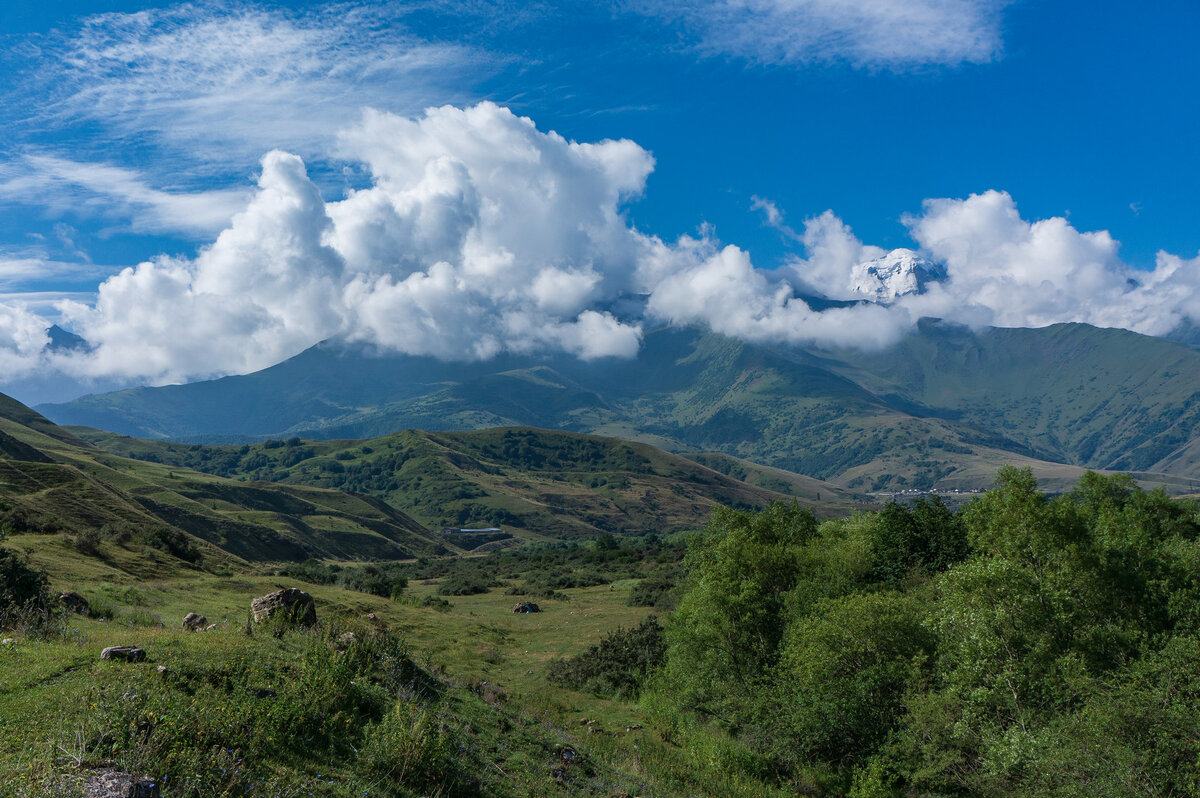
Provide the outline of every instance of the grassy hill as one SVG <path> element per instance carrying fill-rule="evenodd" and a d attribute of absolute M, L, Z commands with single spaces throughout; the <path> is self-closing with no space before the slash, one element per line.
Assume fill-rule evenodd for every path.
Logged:
<path fill-rule="evenodd" d="M 434 552 L 440 545 L 424 527 L 400 511 L 374 498 L 314 487 L 239 482 L 195 471 L 116 456 L 92 446 L 8 397 L 0 396 L 0 523 L 10 534 L 39 533 L 63 545 L 71 540 L 101 560 L 147 573 L 172 560 L 230 567 L 249 562 L 299 560 L 314 557 L 341 559 L 399 559 Z"/>
<path fill-rule="evenodd" d="M 1200 420 L 1200 351 L 1166 340 L 1072 323 L 1033 330 L 967 329 L 929 321 L 894 348 L 880 353 L 771 348 L 687 328 L 649 331 L 637 359 L 583 362 L 565 356 L 529 357 L 505 356 L 483 363 L 447 363 L 424 357 L 389 355 L 326 344 L 258 373 L 195 384 L 123 391 L 40 408 L 54 420 L 144 437 L 219 443 L 294 437 L 336 439 L 379 436 L 407 428 L 434 430 L 529 426 L 614 436 L 685 454 L 716 452 L 863 491 L 957 485 L 986 488 L 994 469 L 1005 462 L 1031 464 L 1048 475 L 1055 465 L 1200 476 L 1200 457 L 1188 453 Z"/>
<path fill-rule="evenodd" d="M 502 428 L 462 432 L 426 432 L 410 430 L 375 439 L 322 441 L 293 439 L 248 445 L 209 447 L 133 438 L 81 428 L 71 430 L 99 447 L 122 456 L 253 480 L 345 490 L 376 496 L 433 528 L 496 526 L 531 540 L 580 539 L 607 533 L 626 534 L 666 533 L 699 527 L 715 504 L 758 508 L 775 499 L 795 499 L 825 516 L 846 514 L 861 501 L 841 487 L 796 475 L 761 477 L 745 481 L 721 468 L 714 468 L 643 444 L 581 434 L 526 428 Z"/>

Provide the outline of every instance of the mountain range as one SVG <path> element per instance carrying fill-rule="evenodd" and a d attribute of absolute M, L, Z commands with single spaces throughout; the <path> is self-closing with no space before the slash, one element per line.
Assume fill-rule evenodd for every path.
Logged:
<path fill-rule="evenodd" d="M 823 350 L 753 344 L 699 329 L 664 328 L 647 332 L 638 357 L 585 362 L 572 357 L 505 355 L 485 362 L 450 362 L 326 342 L 258 373 L 182 385 L 130 389 L 37 408 L 51 420 L 146 438 L 209 443 L 241 443 L 293 437 L 328 439 L 373 437 L 409 428 L 436 431 L 525 426 L 609 435 L 687 454 L 718 453 L 832 482 L 856 491 L 941 487 L 986 487 L 999 464 L 1030 465 L 1050 485 L 1074 481 L 1082 468 L 1129 471 L 1187 492 L 1200 467 L 1200 352 L 1187 345 L 1122 330 L 1067 323 L 1036 329 L 971 328 L 925 319 L 912 334 L 887 351 Z"/>

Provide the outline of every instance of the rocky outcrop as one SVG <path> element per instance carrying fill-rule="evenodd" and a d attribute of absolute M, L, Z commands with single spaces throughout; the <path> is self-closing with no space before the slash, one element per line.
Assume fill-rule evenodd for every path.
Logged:
<path fill-rule="evenodd" d="M 197 613 L 191 612 L 184 617 L 182 624 L 184 629 L 193 632 L 204 630 L 207 626 L 208 622 L 206 617 Z"/>
<path fill-rule="evenodd" d="M 537 604 L 532 602 L 520 602 L 513 606 L 512 612 L 521 614 L 542 612 Z"/>
<path fill-rule="evenodd" d="M 138 662 L 146 660 L 146 652 L 142 649 L 138 647 L 129 645 L 107 647 L 101 651 L 101 660 L 107 660 L 131 662 Z"/>
<path fill-rule="evenodd" d="M 251 609 L 255 622 L 261 622 L 273 617 L 281 617 L 302 625 L 311 626 L 317 622 L 315 605 L 311 595 L 296 588 L 285 588 L 254 599 L 251 604 Z"/>
<path fill-rule="evenodd" d="M 89 602 L 81 595 L 75 592 L 65 592 L 59 594 L 58 599 L 61 604 L 71 611 L 80 614 L 87 614 L 90 608 Z"/>
<path fill-rule="evenodd" d="M 115 771 L 107 771 L 93 775 L 87 781 L 84 788 L 84 798 L 159 798 L 160 794 L 158 784 L 152 779 Z"/>

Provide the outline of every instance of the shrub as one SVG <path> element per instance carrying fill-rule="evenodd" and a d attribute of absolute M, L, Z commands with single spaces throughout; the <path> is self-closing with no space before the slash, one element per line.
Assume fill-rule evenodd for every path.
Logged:
<path fill-rule="evenodd" d="M 629 606 L 637 606 L 654 607 L 662 609 L 672 609 L 677 601 L 674 594 L 675 580 L 662 570 L 640 581 L 633 587 L 627 602 Z"/>
<path fill-rule="evenodd" d="M 7 610 L 32 606 L 42 608 L 48 606 L 50 602 L 47 574 L 31 566 L 25 559 L 11 550 L 0 548 L 0 614 Z"/>
<path fill-rule="evenodd" d="M 490 588 L 501 586 L 497 581 L 478 574 L 456 574 L 444 580 L 438 587 L 437 593 L 441 595 L 459 596 L 472 595 L 486 593 Z"/>
<path fill-rule="evenodd" d="M 395 598 L 407 587 L 407 578 L 401 575 L 397 565 L 379 564 L 369 564 L 363 566 L 343 569 L 337 579 L 338 584 L 346 588 L 383 597 Z"/>
<path fill-rule="evenodd" d="M 652 615 L 638 626 L 630 630 L 618 629 L 589 650 L 575 657 L 550 663 L 546 679 L 553 684 L 609 696 L 636 697 L 649 673 L 663 664 L 666 653 L 662 627 Z"/>
<path fill-rule="evenodd" d="M 83 530 L 77 534 L 74 540 L 74 546 L 77 551 L 88 556 L 99 556 L 99 546 L 101 539 L 100 533 L 94 529 L 89 528 Z"/>
<path fill-rule="evenodd" d="M 468 782 L 456 767 L 461 736 L 448 713 L 437 707 L 427 705 L 414 698 L 400 699 L 383 719 L 368 730 L 359 759 L 359 767 L 370 777 L 386 782 L 392 782 L 438 794 L 462 794 Z"/>

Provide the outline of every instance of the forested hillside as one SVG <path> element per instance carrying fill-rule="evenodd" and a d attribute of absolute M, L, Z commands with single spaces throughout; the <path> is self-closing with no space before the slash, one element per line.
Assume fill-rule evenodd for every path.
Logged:
<path fill-rule="evenodd" d="M 675 710 L 728 730 L 755 754 L 743 767 L 770 769 L 800 792 L 861 796 L 914 795 L 1192 795 L 1200 788 L 1196 742 L 1200 737 L 1200 613 L 1200 534 L 1195 507 L 1136 489 L 1128 478 L 1087 474 L 1072 493 L 1047 500 L 1028 471 L 1006 469 L 993 490 L 954 515 L 932 500 L 820 525 L 803 509 L 777 505 L 758 515 L 723 509 L 689 551 L 679 607 L 667 625 L 665 667 L 651 683 Z"/>

